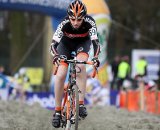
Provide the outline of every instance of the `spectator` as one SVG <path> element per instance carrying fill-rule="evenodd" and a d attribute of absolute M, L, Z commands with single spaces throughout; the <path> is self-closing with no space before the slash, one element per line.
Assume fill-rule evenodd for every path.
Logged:
<path fill-rule="evenodd" d="M 118 85 L 117 86 L 119 91 L 121 88 L 124 80 L 128 80 L 130 76 L 130 70 L 129 57 L 128 56 L 124 56 L 123 58 L 122 56 L 122 61 L 120 63 L 118 67 Z"/>
<path fill-rule="evenodd" d="M 0 99 L 5 100 L 7 100 L 8 92 L 9 83 L 10 83 L 7 77 L 4 73 L 5 70 L 3 66 L 1 64 L 0 66 Z"/>
<path fill-rule="evenodd" d="M 113 77 L 113 79 L 111 83 L 111 89 L 114 89 L 115 84 L 117 79 L 118 69 L 118 68 L 120 61 L 120 57 L 118 56 L 116 56 L 111 64 L 111 68 Z"/>
<path fill-rule="evenodd" d="M 136 76 L 141 77 L 141 78 L 147 75 L 147 64 L 148 64 L 145 58 L 146 57 L 141 56 L 143 57 L 139 57 L 141 58 L 136 62 Z"/>
<path fill-rule="evenodd" d="M 6 88 L 7 87 L 9 82 L 6 75 L 4 75 L 4 70 L 5 70 L 3 66 L 1 64 L 0 67 L 0 88 Z"/>
<path fill-rule="evenodd" d="M 30 80 L 28 76 L 26 74 L 26 69 L 22 68 L 24 69 L 20 69 L 18 73 L 15 74 L 14 79 L 14 85 L 12 89 L 11 88 L 10 96 L 10 100 L 17 99 L 24 102 L 26 99 L 26 97 L 27 93 L 32 92 L 32 88 L 30 84 Z"/>

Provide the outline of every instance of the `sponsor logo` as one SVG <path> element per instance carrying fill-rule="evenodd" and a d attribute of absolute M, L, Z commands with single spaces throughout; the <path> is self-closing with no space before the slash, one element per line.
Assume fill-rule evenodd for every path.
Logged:
<path fill-rule="evenodd" d="M 64 33 L 65 35 L 66 36 L 70 38 L 79 38 L 88 36 L 89 33 L 88 32 L 81 34 L 71 34 L 66 32 Z"/>
<path fill-rule="evenodd" d="M 65 19 L 64 21 L 60 23 L 53 37 L 54 40 L 58 42 L 59 42 L 63 35 L 62 29 L 65 24 L 69 22 L 70 21 Z"/>
<path fill-rule="evenodd" d="M 96 26 L 95 22 L 89 18 L 85 18 L 85 21 L 89 23 L 94 27 Z"/>
<path fill-rule="evenodd" d="M 53 109 L 55 106 L 55 100 L 53 95 L 49 94 L 47 96 L 43 96 L 43 94 L 33 94 L 33 95 L 28 97 L 27 102 L 27 104 L 32 105 L 35 103 L 39 103 L 42 107 L 50 109 Z"/>

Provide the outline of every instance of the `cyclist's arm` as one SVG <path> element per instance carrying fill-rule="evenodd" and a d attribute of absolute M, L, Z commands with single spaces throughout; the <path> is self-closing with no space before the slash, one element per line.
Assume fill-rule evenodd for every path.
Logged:
<path fill-rule="evenodd" d="M 98 57 L 98 56 L 100 52 L 100 47 L 99 40 L 97 38 L 96 40 L 92 40 L 94 51 L 94 57 Z"/>
<path fill-rule="evenodd" d="M 97 29 L 96 26 L 93 26 L 90 30 L 90 37 L 93 45 L 94 51 L 94 57 L 98 57 L 98 56 L 100 52 L 100 46 L 98 37 L 97 33 Z"/>
<path fill-rule="evenodd" d="M 94 51 L 94 57 L 98 57 L 98 56 L 100 52 L 100 46 L 98 37 L 97 28 L 95 21 L 92 17 L 88 16 L 86 19 L 86 21 L 90 24 L 89 35 L 90 33 L 90 38 L 92 42 Z"/>
<path fill-rule="evenodd" d="M 58 55 L 57 48 L 58 45 L 63 36 L 62 27 L 63 27 L 63 23 L 60 23 L 58 26 L 58 27 L 53 36 L 51 45 L 51 49 L 52 53 L 56 54 L 57 55 Z"/>
<path fill-rule="evenodd" d="M 53 39 L 51 45 L 51 50 L 50 50 L 53 54 L 58 55 L 57 48 L 57 47 L 59 43 L 57 42 Z"/>

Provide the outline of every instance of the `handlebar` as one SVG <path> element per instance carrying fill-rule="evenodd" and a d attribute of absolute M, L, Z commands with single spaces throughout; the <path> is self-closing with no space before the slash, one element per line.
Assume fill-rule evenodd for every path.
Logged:
<path fill-rule="evenodd" d="M 96 76 L 97 72 L 97 68 L 98 67 L 94 66 L 94 62 L 90 61 L 80 61 L 73 59 L 74 60 L 61 59 L 58 61 L 62 62 L 71 63 L 80 64 L 84 64 L 93 65 L 93 71 L 91 75 L 92 79 L 93 78 Z M 59 65 L 55 64 L 56 67 L 53 73 L 55 75 L 56 75 L 58 68 Z"/>

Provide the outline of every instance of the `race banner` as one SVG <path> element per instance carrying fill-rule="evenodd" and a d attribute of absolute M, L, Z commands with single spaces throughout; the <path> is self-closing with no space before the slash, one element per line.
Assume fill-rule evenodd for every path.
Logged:
<path fill-rule="evenodd" d="M 66 13 L 66 9 L 68 6 L 71 0 L 64 0 L 66 1 L 62 0 L 0 0 L 0 10 L 14 10 L 25 11 L 29 11 L 41 13 L 48 15 L 49 15 L 60 18 L 64 16 Z"/>

